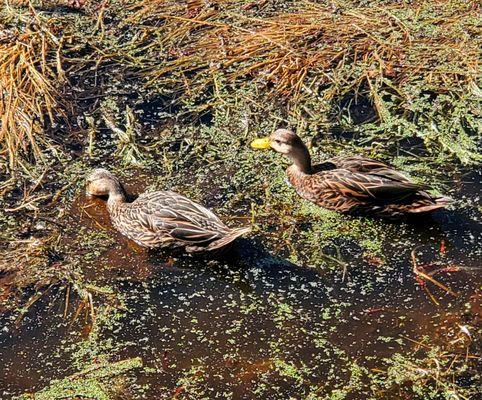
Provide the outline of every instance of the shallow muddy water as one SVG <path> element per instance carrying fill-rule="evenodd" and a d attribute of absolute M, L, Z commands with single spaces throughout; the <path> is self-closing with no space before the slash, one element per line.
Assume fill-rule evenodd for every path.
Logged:
<path fill-rule="evenodd" d="M 91 257 L 94 261 L 85 270 L 87 281 L 107 287 L 121 299 L 123 304 L 114 322 L 101 328 L 102 344 L 115 349 L 114 361 L 139 356 L 150 370 L 137 373 L 137 385 L 149 384 L 146 389 L 126 398 L 188 398 L 283 399 L 322 395 L 351 386 L 349 398 L 365 398 L 366 386 L 353 380 L 355 368 L 364 368 L 371 373 L 387 370 L 383 360 L 397 353 L 415 354 L 424 347 L 444 346 L 449 342 L 463 354 L 478 354 L 476 335 L 481 329 L 482 230 L 480 204 L 482 182 L 479 172 L 459 177 L 450 194 L 466 205 L 464 209 L 437 213 L 431 219 L 409 223 L 386 224 L 394 233 L 384 245 L 385 264 L 381 265 L 348 247 L 340 253 L 346 268 L 320 268 L 289 262 L 289 251 L 281 247 L 276 253 L 263 245 L 262 234 L 238 241 L 228 254 L 216 261 L 151 252 L 134 247 L 111 229 L 103 200 L 80 197 L 71 213 L 87 230 L 101 232 L 113 240 Z M 0 335 L 0 394 L 2 399 L 43 389 L 53 379 L 62 378 L 77 371 L 71 357 L 75 345 L 87 337 L 92 319 L 83 312 L 74 320 L 77 302 L 74 297 L 64 318 L 66 291 L 54 289 L 32 306 L 19 325 L 6 320 Z M 417 281 L 413 264 L 446 288 L 426 280 L 425 287 Z M 94 292 L 94 307 L 106 302 L 102 295 Z M 469 374 L 466 382 L 459 377 L 459 385 L 473 384 Z M 396 393 L 386 393 L 383 398 L 399 398 Z M 89 217 L 79 211 L 88 204 Z M 87 352 L 83 361 L 90 361 Z"/>

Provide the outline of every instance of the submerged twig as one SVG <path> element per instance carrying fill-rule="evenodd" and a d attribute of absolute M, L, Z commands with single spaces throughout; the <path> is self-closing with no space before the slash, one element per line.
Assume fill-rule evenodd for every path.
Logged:
<path fill-rule="evenodd" d="M 422 278 L 421 282 L 423 282 L 423 278 L 424 279 L 432 283 L 440 288 L 446 292 L 457 298 L 458 294 L 432 277 L 421 270 L 418 264 L 418 262 L 416 256 L 416 248 L 412 250 L 411 255 L 413 270 L 413 271 L 418 278 Z"/>

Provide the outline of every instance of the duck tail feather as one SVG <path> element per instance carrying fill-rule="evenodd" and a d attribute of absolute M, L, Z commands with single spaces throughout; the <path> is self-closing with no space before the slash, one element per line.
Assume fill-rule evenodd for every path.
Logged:
<path fill-rule="evenodd" d="M 447 196 L 440 196 L 436 198 L 435 199 L 436 204 L 440 205 L 445 206 L 452 204 L 456 201 L 455 200 Z"/>
<path fill-rule="evenodd" d="M 248 233 L 251 231 L 251 227 L 243 227 L 241 228 L 234 228 L 229 231 L 226 236 L 211 243 L 206 249 L 207 251 L 211 251 L 223 248 L 224 247 L 234 241 L 235 239 Z"/>
<path fill-rule="evenodd" d="M 417 207 L 414 208 L 409 212 L 414 213 L 422 213 L 434 211 L 434 210 L 444 208 L 449 205 L 454 203 L 454 200 L 452 198 L 445 196 L 440 196 L 432 199 L 433 202 L 429 204 L 423 204 Z"/>

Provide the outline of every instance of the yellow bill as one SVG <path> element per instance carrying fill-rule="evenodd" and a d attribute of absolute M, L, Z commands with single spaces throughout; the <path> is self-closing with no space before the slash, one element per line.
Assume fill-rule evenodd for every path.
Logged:
<path fill-rule="evenodd" d="M 251 147 L 254 149 L 266 149 L 270 148 L 270 141 L 268 137 L 264 137 L 266 138 L 260 138 L 256 139 L 251 142 Z"/>

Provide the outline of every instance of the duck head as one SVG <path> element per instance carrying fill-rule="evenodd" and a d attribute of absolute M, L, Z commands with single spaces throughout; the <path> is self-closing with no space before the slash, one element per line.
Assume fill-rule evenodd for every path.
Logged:
<path fill-rule="evenodd" d="M 281 154 L 282 154 L 289 158 L 298 169 L 302 172 L 307 173 L 311 173 L 311 157 L 308 149 L 300 137 L 293 132 L 287 129 L 278 129 L 268 137 L 254 140 L 251 144 L 252 148 L 257 149 L 266 149 L 270 148 Z"/>
<path fill-rule="evenodd" d="M 109 201 L 114 200 L 125 200 L 125 193 L 123 187 L 121 183 L 116 176 L 106 169 L 99 168 L 92 171 L 87 178 L 86 183 L 86 191 L 87 195 L 92 196 L 109 196 Z"/>

